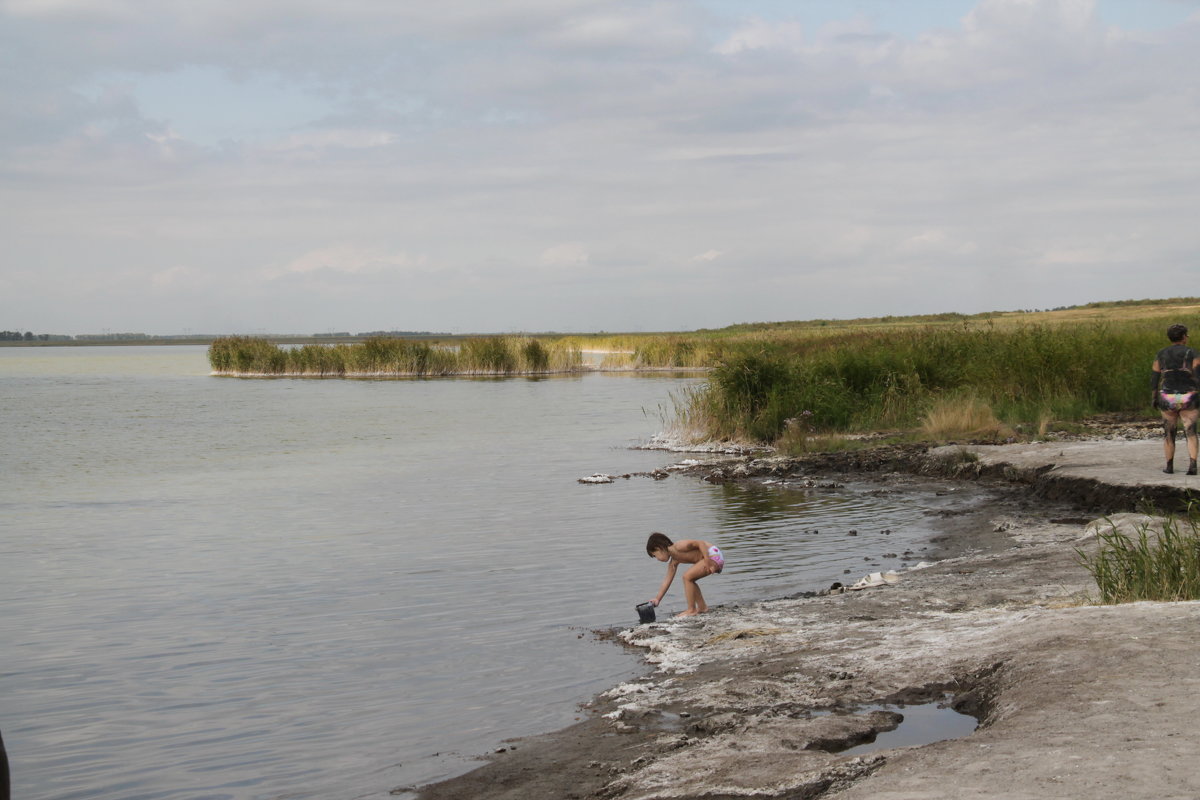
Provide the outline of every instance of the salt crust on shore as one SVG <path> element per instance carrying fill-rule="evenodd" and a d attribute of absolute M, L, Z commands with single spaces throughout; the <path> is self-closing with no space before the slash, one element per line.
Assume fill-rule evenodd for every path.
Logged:
<path fill-rule="evenodd" d="M 922 575 L 904 574 L 901 584 L 850 595 L 764 602 L 703 618 L 635 628 L 621 635 L 626 642 L 644 648 L 659 671 L 635 693 L 631 688 L 610 698 L 618 704 L 610 719 L 638 721 L 657 709 L 687 707 L 700 719 L 727 715 L 730 727 L 692 742 L 611 783 L 607 795 L 626 799 L 814 796 L 841 788 L 836 797 L 1195 797 L 1191 763 L 1177 750 L 1176 776 L 1159 757 L 1157 777 L 1139 788 L 1124 779 L 1102 789 L 1105 774 L 1127 769 L 1111 756 L 1129 746 L 1127 733 L 1175 736 L 1166 715 L 1121 716 L 1088 728 L 1096 710 L 1126 704 L 1146 682 L 1126 644 L 1150 638 L 1177 625 L 1200 621 L 1200 603 L 1143 603 L 1120 607 L 1077 605 L 1091 586 L 1070 554 L 1094 541 L 1096 529 L 1114 526 L 1128 534 L 1151 519 L 1124 513 L 1085 525 L 1015 524 L 1011 518 L 993 521 L 1018 533 L 1015 552 L 946 560 Z M 881 701 L 890 694 L 932 685 L 995 695 L 978 709 L 985 726 L 965 740 L 847 760 L 821 751 L 792 752 L 779 742 L 803 740 L 813 721 L 783 709 L 835 707 Z M 1194 712 L 1197 656 L 1175 666 L 1184 668 L 1174 700 L 1186 699 Z M 988 749 L 1021 754 L 1029 774 L 1004 778 L 1004 789 L 992 782 L 1007 769 Z M 962 779 L 960 757 L 975 765 L 989 762 L 988 779 Z M 1146 698 L 1133 700 L 1141 709 L 1166 706 L 1158 684 Z M 914 778 L 911 767 L 886 769 L 903 763 L 921 752 L 928 774 Z M 1010 590 L 1002 600 L 973 607 L 991 590 Z M 1140 660 L 1160 661 L 1151 647 L 1134 645 Z M 713 674 L 710 680 L 682 681 L 672 677 L 701 672 Z M 1118 674 L 1093 675 L 1114 661 Z M 1163 745 L 1141 748 L 1159 755 Z"/>
<path fill-rule="evenodd" d="M 685 434 L 675 434 L 664 432 L 651 437 L 648 441 L 634 447 L 634 449 L 655 450 L 677 453 L 693 453 L 735 455 L 739 456 L 762 452 L 770 452 L 772 448 L 759 445 L 753 445 L 724 441 L 709 441 L 695 442 Z"/>
<path fill-rule="evenodd" d="M 928 593 L 929 587 L 909 586 L 904 599 L 884 596 L 898 589 L 884 585 L 867 604 L 849 595 L 765 602 L 701 619 L 638 627 L 622 634 L 624 641 L 647 649 L 647 660 L 658 666 L 656 677 L 641 684 L 626 684 L 608 696 L 619 705 L 606 716 L 616 722 L 644 720 L 658 709 L 686 707 L 699 719 L 729 715 L 729 729 L 699 738 L 623 776 L 609 786 L 609 795 L 638 800 L 703 797 L 781 797 L 832 781 L 861 780 L 887 762 L 890 754 L 840 763 L 836 754 L 813 750 L 794 752 L 779 742 L 803 740 L 814 720 L 779 713 L 779 709 L 837 707 L 859 695 L 861 703 L 884 700 L 888 694 L 933 683 L 953 687 L 999 658 L 1012 657 L 1011 643 L 1030 639 L 1031 631 L 1043 631 L 1035 640 L 1093 626 L 1097 615 L 1112 615 L 1120 610 L 1082 606 L 1050 609 L 1045 602 L 1024 605 L 1017 597 L 1002 605 L 963 609 L 951 597 Z M 941 563 L 928 577 L 996 571 L 997 578 L 1007 572 L 995 559 L 961 558 Z M 1002 692 L 1000 702 L 984 713 L 990 728 L 1001 728 L 1005 719 L 1020 719 L 1025 710 L 1020 703 L 1007 704 Z M 1054 537 L 1076 542 L 1092 536 L 1075 530 L 1053 530 Z M 698 683 L 676 679 L 703 669 L 719 674 Z M 764 671 L 763 665 L 775 661 L 785 669 Z M 860 606 L 858 615 L 846 614 L 847 606 Z M 780 758 L 788 761 L 788 769 L 779 769 Z"/>

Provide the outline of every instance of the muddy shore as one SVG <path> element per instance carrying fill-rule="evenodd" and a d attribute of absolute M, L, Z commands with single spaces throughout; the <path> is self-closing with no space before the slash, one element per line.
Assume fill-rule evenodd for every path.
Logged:
<path fill-rule="evenodd" d="M 1186 503 L 1200 479 L 1161 473 L 1161 445 L 1150 432 L 1126 431 L 1094 439 L 1033 444 L 895 448 L 798 460 L 741 458 L 687 467 L 708 481 L 804 482 L 870 472 L 883 491 L 904 491 L 923 482 L 975 481 L 986 487 L 990 500 L 946 515 L 934 564 L 902 572 L 876 587 L 717 608 L 702 617 L 630 628 L 616 637 L 643 652 L 652 672 L 595 698 L 583 722 L 556 733 L 514 741 L 471 773 L 421 788 L 420 799 L 477 798 L 485 800 L 815 798 L 1194 798 L 1200 795 L 1200 767 L 1192 756 L 1200 743 L 1200 653 L 1194 632 L 1200 622 L 1200 603 L 1141 603 L 1118 606 L 1094 606 L 1095 586 L 1077 556 L 1095 546 L 1097 528 L 1111 523 L 1128 529 L 1154 521 L 1135 512 L 1143 498 L 1168 507 Z M 929 744 L 844 752 L 904 723 L 905 709 L 928 703 L 969 715 L 979 722 L 974 732 Z"/>

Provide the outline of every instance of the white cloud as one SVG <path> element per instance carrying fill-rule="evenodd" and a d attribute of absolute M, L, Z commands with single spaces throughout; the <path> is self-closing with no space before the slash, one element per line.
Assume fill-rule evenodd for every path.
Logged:
<path fill-rule="evenodd" d="M 132 0 L 1 0 L 0 5 L 0 12 L 16 17 L 60 17 L 70 15 L 95 18 L 127 19 L 133 16 L 138 4 Z"/>
<path fill-rule="evenodd" d="M 153 274 L 151 277 L 151 283 L 157 288 L 168 288 L 175 287 L 186 281 L 195 275 L 194 271 L 185 266 L 177 265 Z"/>
<path fill-rule="evenodd" d="M 388 131 L 364 129 L 323 129 L 289 135 L 276 142 L 267 144 L 268 149 L 284 152 L 307 151 L 320 151 L 328 148 L 355 149 L 364 149 L 385 147 L 396 142 L 396 135 Z"/>
<path fill-rule="evenodd" d="M 267 268 L 263 273 L 267 279 L 272 280 L 291 275 L 305 275 L 326 272 L 352 276 L 402 272 L 413 268 L 420 269 L 427 267 L 427 260 L 422 257 L 415 258 L 406 254 L 348 244 L 342 244 L 311 251 L 278 268 Z"/>
<path fill-rule="evenodd" d="M 724 55 L 729 55 L 756 50 L 788 50 L 798 52 L 804 47 L 804 36 L 802 27 L 799 23 L 789 21 L 770 23 L 760 18 L 751 18 L 727 38 L 713 48 L 714 52 Z"/>
<path fill-rule="evenodd" d="M 584 267 L 588 265 L 590 257 L 584 245 L 577 243 L 564 243 L 547 248 L 541 254 L 539 262 L 542 266 L 560 268 Z"/>
<path fill-rule="evenodd" d="M 655 3 L 610 3 L 578 8 L 574 11 L 546 18 L 554 21 L 549 30 L 539 36 L 537 40 L 552 46 L 591 50 L 618 51 L 645 50 L 653 48 L 669 51 L 693 45 L 698 41 L 696 25 L 682 14 L 675 3 Z"/>
<path fill-rule="evenodd" d="M 710 249 L 693 257 L 691 260 L 699 262 L 709 262 L 714 261 L 724 255 L 724 251 Z"/>
<path fill-rule="evenodd" d="M 1050 30 L 1057 30 L 1076 33 L 1083 32 L 1097 23 L 1095 0 L 981 0 L 977 7 L 964 17 L 963 28 L 968 36 L 979 34 L 991 35 L 998 31 L 1011 31 L 1020 38 Z"/>
<path fill-rule="evenodd" d="M 791 155 L 796 152 L 795 146 L 754 146 L 706 145 L 702 143 L 697 143 L 691 146 L 665 149 L 657 157 L 668 160 L 693 161 L 715 160 L 760 159 Z"/>
<path fill-rule="evenodd" d="M 975 243 L 970 241 L 961 241 L 945 230 L 935 229 L 921 232 L 902 241 L 898 247 L 898 251 L 917 254 L 931 255 L 940 254 L 958 256 L 964 256 L 976 253 L 979 249 Z"/>

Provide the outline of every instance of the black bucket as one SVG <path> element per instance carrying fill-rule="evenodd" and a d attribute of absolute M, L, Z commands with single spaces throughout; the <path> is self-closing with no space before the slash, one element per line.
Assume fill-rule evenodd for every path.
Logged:
<path fill-rule="evenodd" d="M 645 602 L 635 606 L 642 624 L 655 622 L 655 606 L 649 602 Z"/>

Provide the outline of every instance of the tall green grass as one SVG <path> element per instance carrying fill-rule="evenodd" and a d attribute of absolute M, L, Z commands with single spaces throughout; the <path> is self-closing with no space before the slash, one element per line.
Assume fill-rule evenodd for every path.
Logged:
<path fill-rule="evenodd" d="M 217 374 L 247 376 L 362 377 L 426 377 L 460 375 L 490 376 L 544 374 L 572 372 L 582 368 L 581 354 L 575 347 L 524 337 L 500 336 L 465 340 L 456 348 L 409 340 L 378 337 L 355 344 L 321 345 L 314 344 L 290 349 L 281 348 L 264 339 L 249 337 L 224 337 L 213 342 L 208 353 L 210 364 Z"/>
<path fill-rule="evenodd" d="M 688 427 L 712 437 L 772 442 L 784 433 L 791 421 L 803 416 L 806 425 L 816 432 L 847 432 L 919 427 L 930 408 L 955 396 L 985 402 L 999 420 L 1010 424 L 1079 419 L 1094 413 L 1148 409 L 1150 396 L 1145 380 L 1156 351 L 1167 344 L 1162 321 L 1141 321 L 1116 324 L 996 326 L 982 324 L 883 331 L 854 331 L 835 336 L 784 338 L 727 344 L 726 356 L 714 367 L 703 390 L 692 393 L 678 413 Z"/>
<path fill-rule="evenodd" d="M 1161 533 L 1153 534 L 1148 523 L 1137 526 L 1135 537 L 1122 533 L 1115 524 L 1098 532 L 1099 548 L 1092 556 L 1078 550 L 1080 560 L 1096 580 L 1102 603 L 1107 604 L 1141 601 L 1176 601 L 1200 599 L 1200 518 L 1193 507 L 1185 516 L 1170 516 L 1163 519 Z"/>

